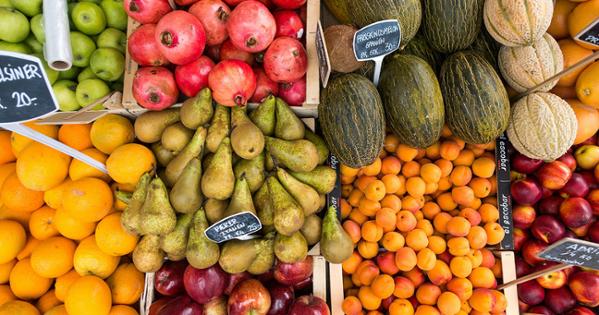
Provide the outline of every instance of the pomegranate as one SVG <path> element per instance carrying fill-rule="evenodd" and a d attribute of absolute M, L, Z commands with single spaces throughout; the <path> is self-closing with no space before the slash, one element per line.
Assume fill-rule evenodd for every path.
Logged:
<path fill-rule="evenodd" d="M 238 48 L 230 41 L 232 40 L 227 40 L 221 45 L 219 55 L 220 60 L 231 60 L 229 59 L 239 60 L 243 61 L 252 66 L 254 62 L 254 58 L 253 54 Z"/>
<path fill-rule="evenodd" d="M 179 6 L 187 6 L 195 3 L 199 1 L 197 0 L 175 0 L 175 3 Z"/>
<path fill-rule="evenodd" d="M 217 103 L 227 106 L 245 106 L 250 98 L 254 93 L 256 88 L 256 77 L 251 67 L 245 62 L 237 60 L 223 60 L 215 66 L 209 75 L 209 86 L 213 93 L 213 97 Z"/>
<path fill-rule="evenodd" d="M 281 82 L 285 82 L 289 83 L 300 79 L 306 74 L 307 66 L 307 57 L 306 50 L 298 40 L 290 37 L 282 37 L 275 39 L 264 55 L 264 70 L 271 80 L 281 83 Z"/>
<path fill-rule="evenodd" d="M 297 9 L 304 5 L 306 2 L 306 0 L 272 0 L 273 4 L 278 7 L 284 9 L 291 9 L 289 10 Z"/>
<path fill-rule="evenodd" d="M 237 5 L 242 2 L 247 1 L 245 0 L 224 0 L 228 5 L 232 7 Z M 266 6 L 270 8 L 271 6 L 272 8 L 272 4 L 271 0 L 258 0 L 261 2 Z"/>
<path fill-rule="evenodd" d="M 214 46 L 208 46 L 205 50 L 205 55 L 209 57 L 214 61 L 216 62 L 220 61 L 220 56 L 219 58 L 221 45 L 216 45 Z"/>
<path fill-rule="evenodd" d="M 199 59 L 189 64 L 177 66 L 175 70 L 175 79 L 178 87 L 183 94 L 189 97 L 193 97 L 202 89 L 208 86 L 208 75 L 215 65 L 211 59 L 205 56 L 201 56 Z"/>
<path fill-rule="evenodd" d="M 165 57 L 172 63 L 179 65 L 183 65 L 198 59 L 203 53 L 206 43 L 206 35 L 202 23 L 193 15 L 180 9 L 166 14 L 158 23 L 156 27 L 155 37 L 158 47 Z"/>
<path fill-rule="evenodd" d="M 203 0 L 196 3 L 188 9 L 190 13 L 200 20 L 204 27 L 206 34 L 206 41 L 207 45 L 212 46 L 223 43 L 228 37 L 226 26 L 226 22 L 231 11 L 227 4 L 226 4 L 220 0 Z"/>
<path fill-rule="evenodd" d="M 254 53 L 264 50 L 271 44 L 275 36 L 276 30 L 276 23 L 272 14 L 264 4 L 255 0 L 248 0 L 241 3 L 231 12 L 227 24 L 227 28 L 230 38 L 234 45 L 243 50 Z"/>
<path fill-rule="evenodd" d="M 257 80 L 257 85 L 256 90 L 250 101 L 255 103 L 259 103 L 263 101 L 267 96 L 272 95 L 277 96 L 279 91 L 279 87 L 277 83 L 269 79 L 266 75 L 263 69 L 259 68 L 254 68 L 254 72 Z"/>
<path fill-rule="evenodd" d="M 302 21 L 299 15 L 295 11 L 287 10 L 282 10 L 273 13 L 276 23 L 277 27 L 275 37 L 287 36 L 299 39 L 303 38 L 304 30 L 304 26 Z"/>
<path fill-rule="evenodd" d="M 171 106 L 177 101 L 178 95 L 178 91 L 173 74 L 167 69 L 163 67 L 144 67 L 139 69 L 135 75 L 133 82 L 133 93 L 134 97 L 141 107 L 151 110 L 162 110 Z"/>
<path fill-rule="evenodd" d="M 160 51 L 154 37 L 156 26 L 155 24 L 145 24 L 136 29 L 130 36 L 128 40 L 128 50 L 132 59 L 137 63 L 144 66 L 160 66 L 169 64 L 168 61 Z"/>
<path fill-rule="evenodd" d="M 151 23 L 156 24 L 160 19 L 160 18 L 172 10 L 171 6 L 169 4 L 168 0 L 125 0 L 123 4 L 124 4 L 124 8 L 128 16 L 129 16 L 138 22 L 144 24 Z"/>
<path fill-rule="evenodd" d="M 306 76 L 296 81 L 289 83 L 281 83 L 279 91 L 279 97 L 284 100 L 288 104 L 294 106 L 301 106 L 305 102 L 306 98 Z"/>

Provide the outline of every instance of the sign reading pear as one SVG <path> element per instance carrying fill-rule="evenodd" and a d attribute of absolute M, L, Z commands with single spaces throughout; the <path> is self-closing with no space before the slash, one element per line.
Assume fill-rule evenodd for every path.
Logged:
<path fill-rule="evenodd" d="M 206 237 L 212 241 L 217 243 L 221 243 L 233 239 L 246 239 L 249 235 L 258 231 L 262 228 L 262 224 L 256 215 L 248 210 L 222 219 L 205 230 Z"/>

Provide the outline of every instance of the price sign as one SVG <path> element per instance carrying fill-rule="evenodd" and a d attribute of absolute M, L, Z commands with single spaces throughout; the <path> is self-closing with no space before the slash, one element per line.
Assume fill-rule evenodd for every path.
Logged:
<path fill-rule="evenodd" d="M 589 44 L 593 45 L 598 48 L 599 48 L 599 19 L 598 19 L 592 23 L 575 37 L 576 40 L 579 41 Z"/>
<path fill-rule="evenodd" d="M 599 270 L 599 244 L 572 238 L 565 238 L 548 247 L 543 251 L 538 254 L 539 257 L 548 260 L 576 266 L 585 267 L 597 270 Z"/>
<path fill-rule="evenodd" d="M 321 23 L 322 22 L 318 21 L 316 39 L 316 43 L 317 53 L 319 61 L 319 69 L 321 81 L 324 87 L 326 87 L 331 73 L 331 68 L 330 59 L 327 50 L 326 42 L 324 36 Z"/>
<path fill-rule="evenodd" d="M 5 124 L 22 122 L 42 117 L 58 110 L 57 102 L 52 92 L 51 86 L 40 60 L 36 57 L 18 53 L 4 51 L 0 51 L 0 124 Z"/>
<path fill-rule="evenodd" d="M 501 250 L 514 250 L 513 229 L 513 223 L 510 190 L 510 164 L 508 148 L 508 140 L 505 134 L 499 137 L 496 141 L 496 149 L 495 151 L 497 179 L 497 202 L 500 215 L 499 223 L 505 231 L 505 236 L 500 245 Z"/>
<path fill-rule="evenodd" d="M 359 61 L 373 60 L 375 63 L 375 72 L 373 82 L 378 85 L 381 70 L 384 57 L 399 49 L 401 40 L 401 30 L 399 22 L 394 19 L 389 20 L 385 20 L 373 23 L 361 29 L 355 33 L 353 43 L 355 57 Z"/>
<path fill-rule="evenodd" d="M 221 220 L 209 227 L 205 232 L 206 237 L 207 237 L 214 242 L 221 243 L 233 239 L 246 239 L 249 235 L 259 231 L 263 226 L 258 218 L 254 213 L 247 211 L 227 217 Z"/>

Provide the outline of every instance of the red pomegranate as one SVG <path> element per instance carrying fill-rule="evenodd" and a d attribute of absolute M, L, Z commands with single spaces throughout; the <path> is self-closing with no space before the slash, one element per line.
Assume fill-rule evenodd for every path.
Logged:
<path fill-rule="evenodd" d="M 229 60 L 231 59 L 244 61 L 250 65 L 253 65 L 255 59 L 253 54 L 238 48 L 230 41 L 232 40 L 227 40 L 221 45 L 219 55 L 220 60 Z"/>
<path fill-rule="evenodd" d="M 173 74 L 167 69 L 163 67 L 143 67 L 138 70 L 134 78 L 133 85 L 133 95 L 139 105 L 147 109 L 159 111 L 169 107 L 177 101 L 178 95 L 178 91 Z"/>
<path fill-rule="evenodd" d="M 259 103 L 263 101 L 267 96 L 272 95 L 277 96 L 279 92 L 279 87 L 277 83 L 269 79 L 265 73 L 263 69 L 257 67 L 253 69 L 256 77 L 257 83 L 256 89 L 250 101 L 254 103 Z"/>
<path fill-rule="evenodd" d="M 239 4 L 230 14 L 227 24 L 227 29 L 230 38 L 234 45 L 243 50 L 254 53 L 264 50 L 271 44 L 275 36 L 276 30 L 276 23 L 272 14 L 264 4 L 255 0 L 248 0 Z"/>
<path fill-rule="evenodd" d="M 183 94 L 189 97 L 193 97 L 202 89 L 208 86 L 208 75 L 215 65 L 211 59 L 205 56 L 201 56 L 199 59 L 189 64 L 177 66 L 175 70 L 175 79 L 178 87 Z"/>
<path fill-rule="evenodd" d="M 208 46 L 205 50 L 205 55 L 211 58 L 213 61 L 218 62 L 220 59 L 220 51 L 221 45 L 217 45 L 213 46 Z"/>
<path fill-rule="evenodd" d="M 297 9 L 304 5 L 306 2 L 306 0 L 272 0 L 273 4 L 278 7 L 284 9 L 291 9 L 289 10 Z"/>
<path fill-rule="evenodd" d="M 246 0 L 224 0 L 228 5 L 232 7 L 235 6 L 244 1 L 248 1 Z M 272 7 L 272 3 L 271 0 L 258 0 L 268 7 Z"/>
<path fill-rule="evenodd" d="M 303 38 L 304 32 L 304 26 L 302 21 L 299 15 L 295 11 L 287 10 L 282 10 L 273 13 L 277 25 L 277 29 L 275 37 L 287 36 L 299 39 Z"/>
<path fill-rule="evenodd" d="M 185 11 L 177 10 L 166 14 L 158 23 L 156 27 L 155 39 L 162 54 L 172 63 L 179 65 L 183 65 L 198 59 L 203 53 L 206 43 L 206 35 L 202 23 L 193 15 Z"/>
<path fill-rule="evenodd" d="M 306 76 L 296 81 L 289 83 L 281 83 L 279 91 L 279 97 L 284 100 L 288 104 L 294 106 L 301 106 L 305 102 L 306 98 Z"/>
<path fill-rule="evenodd" d="M 282 37 L 275 39 L 264 55 L 264 70 L 271 80 L 281 83 L 289 83 L 300 79 L 305 75 L 307 68 L 307 59 L 306 50 L 298 40 L 290 37 Z"/>
<path fill-rule="evenodd" d="M 175 3 L 179 6 L 187 6 L 195 3 L 199 1 L 197 0 L 175 0 Z"/>
<path fill-rule="evenodd" d="M 144 24 L 135 30 L 128 39 L 127 43 L 129 52 L 132 59 L 137 63 L 144 66 L 160 66 L 169 64 L 168 60 L 162 54 L 159 49 L 154 37 L 156 26 L 155 24 Z"/>
<path fill-rule="evenodd" d="M 251 67 L 245 62 L 237 60 L 223 60 L 215 66 L 209 75 L 209 86 L 213 93 L 213 97 L 217 103 L 227 106 L 245 106 L 250 98 L 254 93 L 256 88 L 256 77 Z"/>
<path fill-rule="evenodd" d="M 190 7 L 188 11 L 201 21 L 204 27 L 206 34 L 206 43 L 210 46 L 217 45 L 223 43 L 228 37 L 226 26 L 227 20 L 231 11 L 227 4 L 226 4 L 220 0 L 202 0 Z"/>
<path fill-rule="evenodd" d="M 172 10 L 171 6 L 169 4 L 168 0 L 125 0 L 123 4 L 126 12 L 128 16 L 129 16 L 138 22 L 144 24 L 151 23 L 156 24 L 160 19 L 160 18 Z"/>

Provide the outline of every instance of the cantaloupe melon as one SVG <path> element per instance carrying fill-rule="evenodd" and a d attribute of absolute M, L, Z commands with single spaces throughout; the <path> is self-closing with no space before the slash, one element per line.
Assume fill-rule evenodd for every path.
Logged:
<path fill-rule="evenodd" d="M 503 45 L 511 47 L 531 45 L 540 39 L 547 30 L 551 22 L 553 13 L 553 0 L 485 0 L 483 17 L 485 25 L 488 31 L 494 39 Z"/>

